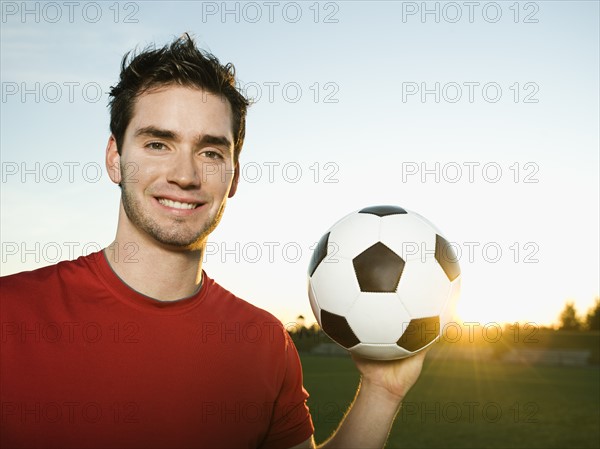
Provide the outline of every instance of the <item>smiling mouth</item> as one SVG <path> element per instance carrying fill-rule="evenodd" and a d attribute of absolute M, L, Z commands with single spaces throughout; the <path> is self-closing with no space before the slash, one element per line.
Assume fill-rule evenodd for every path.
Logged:
<path fill-rule="evenodd" d="M 157 198 L 157 201 L 161 204 L 167 207 L 169 207 L 177 209 L 189 210 L 194 209 L 200 205 L 200 203 L 191 203 L 174 201 L 169 199 L 161 198 Z"/>

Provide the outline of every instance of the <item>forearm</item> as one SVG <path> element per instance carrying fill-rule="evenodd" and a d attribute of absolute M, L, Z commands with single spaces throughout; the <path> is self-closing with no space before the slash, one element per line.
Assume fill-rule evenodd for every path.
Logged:
<path fill-rule="evenodd" d="M 392 395 L 381 387 L 363 380 L 353 403 L 334 434 L 326 441 L 318 449 L 351 448 L 383 448 L 385 444 L 396 415 L 400 407 L 402 398 Z"/>

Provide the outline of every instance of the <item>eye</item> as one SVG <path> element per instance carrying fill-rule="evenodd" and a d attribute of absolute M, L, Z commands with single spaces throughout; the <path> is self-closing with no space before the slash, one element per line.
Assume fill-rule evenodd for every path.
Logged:
<path fill-rule="evenodd" d="M 210 159 L 216 160 L 223 159 L 223 157 L 219 152 L 211 150 L 206 150 L 208 151 L 203 152 L 203 155 Z"/>
<path fill-rule="evenodd" d="M 152 150 L 161 151 L 166 149 L 166 145 L 160 142 L 151 142 L 146 145 L 146 148 L 148 148 Z"/>

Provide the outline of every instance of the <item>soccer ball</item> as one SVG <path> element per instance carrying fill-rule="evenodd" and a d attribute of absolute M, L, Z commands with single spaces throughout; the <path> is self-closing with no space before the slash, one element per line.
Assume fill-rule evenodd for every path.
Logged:
<path fill-rule="evenodd" d="M 367 358 L 381 360 L 399 359 L 411 356 L 433 344 L 439 337 L 444 327 L 453 317 L 455 305 L 460 292 L 460 267 L 453 247 L 433 224 L 417 213 L 395 206 L 372 206 L 353 212 L 337 222 L 322 236 L 313 252 L 308 271 L 308 291 L 311 307 L 320 326 L 329 337 L 352 353 Z"/>

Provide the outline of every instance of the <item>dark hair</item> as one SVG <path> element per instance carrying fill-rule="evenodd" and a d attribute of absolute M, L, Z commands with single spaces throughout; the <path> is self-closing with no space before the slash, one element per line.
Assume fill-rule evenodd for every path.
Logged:
<path fill-rule="evenodd" d="M 214 55 L 197 48 L 190 34 L 186 34 L 161 48 L 149 47 L 137 55 L 129 51 L 122 59 L 119 83 L 110 89 L 110 129 L 116 141 L 118 150 L 120 155 L 126 129 L 132 117 L 134 105 L 137 97 L 152 88 L 174 84 L 202 89 L 210 93 L 222 96 L 229 101 L 232 111 L 234 146 L 234 162 L 237 163 L 245 135 L 245 120 L 249 102 L 236 87 L 235 69 L 231 62 L 223 66 Z"/>

